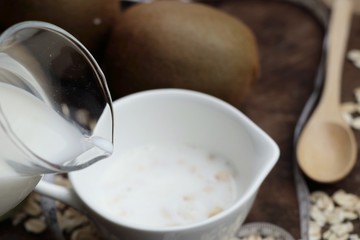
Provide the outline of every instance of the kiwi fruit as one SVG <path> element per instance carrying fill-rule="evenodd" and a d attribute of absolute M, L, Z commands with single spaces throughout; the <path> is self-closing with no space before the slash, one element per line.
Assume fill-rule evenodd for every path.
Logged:
<path fill-rule="evenodd" d="M 9 1 L 0 1 L 0 29 L 4 30 L 14 24 L 22 21 L 33 20 L 49 22 L 62 28 L 73 35 L 93 54 L 99 56 L 103 53 L 111 30 L 120 11 L 120 5 L 119 0 L 72 0 L 68 1 L 58 0 L 13 0 Z"/>
<path fill-rule="evenodd" d="M 105 55 L 103 68 L 107 77 L 111 93 L 114 99 L 139 91 L 160 88 L 181 88 L 204 92 L 222 99 L 236 106 L 240 106 L 245 97 L 249 94 L 253 83 L 258 77 L 260 71 L 257 43 L 253 32 L 240 20 L 216 8 L 201 3 L 187 3 L 176 1 L 156 1 L 148 4 L 139 4 L 128 9 L 119 16 L 113 29 Z"/>

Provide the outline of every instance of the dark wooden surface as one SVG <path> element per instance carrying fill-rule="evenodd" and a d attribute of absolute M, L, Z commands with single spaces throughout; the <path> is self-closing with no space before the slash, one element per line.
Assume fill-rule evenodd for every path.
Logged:
<path fill-rule="evenodd" d="M 300 239 L 299 226 L 299 217 L 298 206 L 293 178 L 293 147 L 292 143 L 295 124 L 307 99 L 311 93 L 315 74 L 320 59 L 323 36 L 323 30 L 313 17 L 305 10 L 294 5 L 282 2 L 261 0 L 229 0 L 216 5 L 221 9 L 243 20 L 254 32 L 257 38 L 260 49 L 262 71 L 260 79 L 255 85 L 251 94 L 240 109 L 272 137 L 279 145 L 281 152 L 279 161 L 261 187 L 256 201 L 246 221 L 251 222 L 269 222 L 281 226 L 291 233 L 296 239 Z M 324 190 L 331 193 L 340 188 L 353 193 L 360 195 L 360 166 L 359 161 L 355 170 L 345 179 L 335 184 L 327 185 L 318 184 L 308 181 L 312 190 Z M 50 231 L 37 235 L 26 233 L 22 226 L 13 227 L 9 221 L 2 221 L 0 225 L 0 240 L 19 239 L 54 239 Z M 354 101 L 353 88 L 360 86 L 360 70 L 355 68 L 349 61 L 345 63 L 342 96 L 343 101 Z M 349 44 L 349 48 L 360 48 L 360 17 L 354 17 L 351 35 Z M 360 134 L 356 131 L 356 139 L 360 142 Z M 357 231 L 360 232 L 359 225 Z"/>
<path fill-rule="evenodd" d="M 281 156 L 278 163 L 263 184 L 260 190 L 254 206 L 247 220 L 248 222 L 261 221 L 274 223 L 284 228 L 292 234 L 296 239 L 300 239 L 298 201 L 297 203 L 293 174 L 293 165 L 292 158 L 294 153 L 293 144 L 293 134 L 295 125 L 306 101 L 312 91 L 314 79 L 319 61 L 324 33 L 322 28 L 308 11 L 291 4 L 269 1 L 245 1 L 241 3 L 234 0 L 223 4 L 220 8 L 238 17 L 248 24 L 254 31 L 257 37 L 260 48 L 262 71 L 262 75 L 242 109 L 247 115 L 271 136 L 278 144 L 281 150 Z M 331 194 L 338 189 L 342 189 L 360 196 L 360 164 L 358 160 L 356 167 L 347 178 L 335 184 L 318 184 L 308 180 L 310 191 L 323 190 Z M 354 101 L 353 89 L 360 86 L 360 70 L 354 67 L 352 63 L 345 61 L 342 89 L 342 101 Z M 356 15 L 353 19 L 350 39 L 348 49 L 360 48 L 360 17 Z M 357 141 L 360 141 L 360 132 L 355 132 Z M 354 232 L 360 233 L 360 227 L 358 223 Z"/>
<path fill-rule="evenodd" d="M 262 70 L 261 77 L 255 86 L 251 95 L 244 104 L 242 110 L 277 142 L 282 152 L 278 163 L 262 185 L 254 206 L 247 220 L 249 222 L 259 221 L 272 223 L 281 226 L 292 234 L 295 238 L 299 240 L 299 220 L 298 207 L 293 176 L 293 164 L 292 160 L 293 152 L 293 136 L 294 128 L 305 102 L 312 90 L 314 78 L 320 59 L 323 34 L 322 28 L 308 12 L 292 4 L 268 1 L 248 1 L 238 5 L 235 0 L 221 7 L 221 8 L 237 16 L 249 25 L 255 32 L 260 49 Z"/>

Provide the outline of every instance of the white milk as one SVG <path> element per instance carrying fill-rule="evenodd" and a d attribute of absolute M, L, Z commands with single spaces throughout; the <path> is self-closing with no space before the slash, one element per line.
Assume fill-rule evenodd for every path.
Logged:
<path fill-rule="evenodd" d="M 86 151 L 95 147 L 111 153 L 111 143 L 107 142 L 103 139 L 84 136 L 77 127 L 64 119 L 48 105 L 29 93 L 21 89 L 5 83 L 0 83 L 0 121 L 2 128 L 0 126 L 0 161 L 8 159 L 28 166 L 30 161 L 41 165 L 39 158 L 56 165 L 67 165 L 78 157 Z M 21 155 L 19 148 L 23 149 L 22 153 L 28 153 Z M 13 144 L 17 142 L 21 144 Z"/>
<path fill-rule="evenodd" d="M 64 160 L 72 160 L 85 150 L 82 141 L 83 136 L 77 129 L 63 119 L 47 105 L 34 96 L 21 89 L 5 83 L 0 83 L 0 216 L 7 211 L 14 207 L 31 192 L 41 177 L 39 174 L 42 173 L 41 162 L 41 158 L 49 162 L 62 165 Z M 32 164 L 39 164 L 39 168 L 36 167 Z"/>
<path fill-rule="evenodd" d="M 11 130 L 22 143 L 31 151 L 40 158 L 41 158 L 56 164 L 62 164 L 63 159 L 73 159 L 85 150 L 82 145 L 82 135 L 77 128 L 65 120 L 48 106 L 36 97 L 25 91 L 8 84 L 0 83 L 0 106 L 2 111 Z M 5 138 L 8 136 L 3 132 L 1 132 L 0 138 Z M 11 160 L 12 152 L 7 154 Z M 2 151 L 8 149 L 1 147 Z"/>
<path fill-rule="evenodd" d="M 44 161 L 53 164 L 60 165 L 75 164 L 70 162 L 78 159 L 86 150 L 92 150 L 92 153 L 97 154 L 97 147 L 111 151 L 111 144 L 100 138 L 85 138 L 78 128 L 64 119 L 47 104 L 26 91 L 6 83 L 0 82 L 0 216 L 12 207 L 16 206 L 35 186 L 41 177 L 40 174 L 50 170 L 45 169 L 50 165 L 44 164 Z"/>
<path fill-rule="evenodd" d="M 21 201 L 34 188 L 41 177 L 42 173 L 58 171 L 58 166 L 70 168 L 86 162 L 100 156 L 109 155 L 112 151 L 112 143 L 100 137 L 94 136 L 85 136 L 77 126 L 62 117 L 60 112 L 56 112 L 47 97 L 52 97 L 50 92 L 46 95 L 47 90 L 42 88 L 30 72 L 15 60 L 6 54 L 0 52 L 0 216 Z M 30 90 L 37 94 L 42 100 L 25 90 Z M 20 86 L 15 87 L 11 83 Z"/>
<path fill-rule="evenodd" d="M 233 204 L 237 195 L 233 169 L 225 159 L 212 154 L 205 150 L 184 145 L 152 145 L 136 148 L 119 156 L 117 161 L 112 164 L 106 172 L 102 172 L 95 190 L 97 204 L 113 217 L 122 221 L 140 225 L 160 227 L 186 225 L 209 218 L 221 212 Z"/>
<path fill-rule="evenodd" d="M 2 162 L 0 160 L 0 169 L 2 170 L 0 173 L 0 217 L 8 211 L 10 210 L 20 203 L 34 188 L 41 178 L 41 175 L 33 176 L 27 176 L 11 175 L 12 170 Z"/>

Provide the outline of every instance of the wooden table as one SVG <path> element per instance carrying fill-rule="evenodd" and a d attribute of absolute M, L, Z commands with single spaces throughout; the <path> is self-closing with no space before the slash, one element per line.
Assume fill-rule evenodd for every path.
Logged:
<path fill-rule="evenodd" d="M 322 42 L 324 33 L 321 27 L 309 12 L 292 4 L 282 2 L 263 0 L 229 0 L 216 5 L 217 7 L 243 20 L 254 32 L 257 38 L 260 49 L 262 71 L 260 79 L 255 85 L 251 94 L 240 109 L 246 114 L 277 142 L 281 150 L 281 156 L 278 163 L 262 185 L 259 192 L 258 197 L 246 221 L 251 222 L 269 222 L 281 226 L 291 233 L 296 239 L 300 239 L 299 222 L 299 214 L 293 175 L 293 135 L 295 125 L 304 105 L 312 90 L 315 73 L 320 59 Z M 360 163 L 358 162 L 354 171 L 346 179 L 335 184 L 327 185 L 317 184 L 308 180 L 311 190 L 323 190 L 332 193 L 339 188 L 360 195 Z M 0 240 L 7 240 L 13 239 L 20 240 L 25 239 L 29 240 L 54 239 L 50 231 L 37 235 L 27 233 L 22 226 L 13 227 L 9 221 L 0 222 Z M 342 101 L 354 101 L 353 88 L 360 86 L 360 70 L 355 68 L 351 63 L 346 61 L 342 93 Z M 360 17 L 354 17 L 350 39 L 349 48 L 360 48 L 360 44 L 358 40 L 360 36 Z M 360 134 L 356 132 L 356 138 L 360 144 Z M 357 232 L 360 232 L 360 227 L 357 225 Z"/>
<path fill-rule="evenodd" d="M 308 11 L 291 4 L 269 1 L 248 1 L 240 3 L 234 0 L 222 5 L 222 9 L 244 20 L 254 31 L 257 37 L 260 48 L 262 71 L 262 75 L 251 95 L 245 103 L 242 109 L 247 115 L 271 136 L 278 143 L 281 150 L 281 156 L 278 163 L 263 184 L 253 208 L 247 220 L 248 222 L 259 221 L 271 222 L 288 230 L 296 239 L 300 239 L 298 201 L 297 203 L 293 174 L 293 156 L 294 152 L 293 141 L 294 127 L 306 101 L 312 91 L 314 79 L 319 61 L 324 33 L 321 27 Z M 347 178 L 335 184 L 318 184 L 308 180 L 311 191 L 323 190 L 331 194 L 340 188 L 360 196 L 360 162 L 358 161 L 355 169 Z M 360 69 L 356 68 L 347 60 L 344 67 L 344 73 L 342 95 L 342 101 L 354 101 L 353 89 L 360 86 Z M 360 48 L 360 17 L 356 16 L 353 21 L 348 49 Z M 360 142 L 360 132 L 355 132 L 357 141 Z M 356 225 L 356 232 L 360 233 L 360 226 Z"/>

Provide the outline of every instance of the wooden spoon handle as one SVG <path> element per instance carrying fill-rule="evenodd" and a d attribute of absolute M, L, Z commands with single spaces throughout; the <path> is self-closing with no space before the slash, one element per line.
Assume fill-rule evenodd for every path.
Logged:
<path fill-rule="evenodd" d="M 333 3 L 331 16 L 329 28 L 327 52 L 326 73 L 323 94 L 320 104 L 326 105 L 328 110 L 332 109 L 337 110 L 336 107 L 339 106 L 341 98 L 341 83 L 343 66 L 349 35 L 351 23 L 352 10 L 353 4 L 353 0 L 334 0 Z"/>

